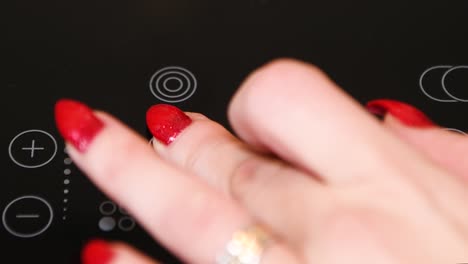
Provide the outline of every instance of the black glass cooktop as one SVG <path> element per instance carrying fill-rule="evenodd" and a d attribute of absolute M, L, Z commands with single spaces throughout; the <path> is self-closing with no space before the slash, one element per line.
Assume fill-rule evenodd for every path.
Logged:
<path fill-rule="evenodd" d="M 189 111 L 201 112 L 226 125 L 226 107 L 231 96 L 248 73 L 269 60 L 279 57 L 293 57 L 313 63 L 322 68 L 347 91 L 361 102 L 383 97 L 406 101 L 420 108 L 442 126 L 463 133 L 468 127 L 464 113 L 468 112 L 468 1 L 393 1 L 386 3 L 375 1 L 248 0 L 226 1 L 204 0 L 200 1 L 164 0 L 7 0 L 2 3 L 2 30 L 0 38 L 0 80 L 3 119 L 1 144 L 2 154 L 2 180 L 0 184 L 0 240 L 3 263 L 79 263 L 79 252 L 84 242 L 95 237 L 127 241 L 166 263 L 177 263 L 174 258 L 152 241 L 125 210 L 101 194 L 75 167 L 64 151 L 64 144 L 56 131 L 53 119 L 53 107 L 56 100 L 63 97 L 78 99 L 94 107 L 114 114 L 149 139 L 145 123 L 145 113 L 148 107 L 157 103 L 170 103 Z"/>

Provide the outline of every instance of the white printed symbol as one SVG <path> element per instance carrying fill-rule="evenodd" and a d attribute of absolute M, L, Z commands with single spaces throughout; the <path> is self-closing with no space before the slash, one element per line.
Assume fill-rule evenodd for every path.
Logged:
<path fill-rule="evenodd" d="M 15 199 L 9 203 L 4 210 L 2 216 L 2 221 L 5 229 L 14 236 L 21 238 L 32 238 L 40 235 L 46 231 L 51 226 L 54 215 L 51 205 L 43 198 L 36 196 L 28 195 L 30 196 L 23 196 Z"/>
<path fill-rule="evenodd" d="M 419 84 L 420 88 L 425 95 L 431 99 L 435 101 L 442 102 L 468 102 L 468 98 L 461 98 L 455 95 L 450 89 L 447 84 L 447 80 L 450 75 L 456 72 L 462 71 L 466 71 L 468 75 L 468 66 L 457 66 L 441 65 L 439 66 L 435 66 L 430 68 L 423 72 L 419 80 Z M 427 90 L 426 84 L 424 83 L 428 75 L 433 72 L 438 70 L 443 72 L 443 73 L 440 79 L 440 88 L 442 92 L 448 97 L 446 98 L 440 98 L 429 93 Z"/>
<path fill-rule="evenodd" d="M 130 232 L 134 229 L 136 225 L 136 221 L 132 217 L 128 215 L 127 211 L 123 207 L 119 207 L 120 218 L 117 223 L 116 215 L 118 216 L 117 210 L 117 206 L 114 202 L 110 201 L 104 201 L 99 205 L 99 210 L 103 217 L 98 221 L 98 226 L 101 231 L 108 232 L 113 231 L 117 227 L 122 231 L 126 232 Z"/>
<path fill-rule="evenodd" d="M 176 103 L 184 101 L 190 98 L 195 92 L 197 88 L 197 81 L 195 77 L 191 72 L 184 68 L 175 66 L 171 66 L 159 70 L 151 77 L 150 84 L 150 89 L 153 95 L 160 100 L 167 103 Z"/>
<path fill-rule="evenodd" d="M 23 147 L 22 150 L 26 150 L 30 151 L 30 157 L 33 158 L 34 158 L 35 154 L 36 151 L 40 151 L 44 150 L 44 147 L 36 147 L 35 144 L 36 143 L 34 139 L 33 139 L 31 143 L 31 146 L 29 147 Z"/>
<path fill-rule="evenodd" d="M 57 142 L 51 134 L 45 131 L 36 129 L 32 129 L 20 133 L 14 137 L 11 141 L 8 149 L 9 155 L 12 161 L 19 166 L 24 168 L 33 169 L 44 166 L 53 160 L 57 152 Z"/>

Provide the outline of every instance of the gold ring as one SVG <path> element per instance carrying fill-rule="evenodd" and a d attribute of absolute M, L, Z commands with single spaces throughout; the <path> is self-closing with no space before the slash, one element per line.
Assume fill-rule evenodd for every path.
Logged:
<path fill-rule="evenodd" d="M 271 243 L 271 235 L 264 229 L 258 225 L 254 225 L 234 232 L 230 241 L 226 245 L 224 251 L 217 259 L 216 264 L 259 264 L 261 260 L 266 248 Z"/>

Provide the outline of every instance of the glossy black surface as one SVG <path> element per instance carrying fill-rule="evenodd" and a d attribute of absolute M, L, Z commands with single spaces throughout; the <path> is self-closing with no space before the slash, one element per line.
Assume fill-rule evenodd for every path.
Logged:
<path fill-rule="evenodd" d="M 93 107 L 109 111 L 149 138 L 144 121 L 145 110 L 153 104 L 163 102 L 150 91 L 151 77 L 162 68 L 173 72 L 162 77 L 171 90 L 166 93 L 184 110 L 201 112 L 226 125 L 226 108 L 230 98 L 240 83 L 250 71 L 273 58 L 292 57 L 313 63 L 322 68 L 347 91 L 361 102 L 383 97 L 406 101 L 420 108 L 444 127 L 464 130 L 468 129 L 464 114 L 468 109 L 468 69 L 459 66 L 468 65 L 467 2 L 394 1 L 389 3 L 370 1 L 311 1 L 277 0 L 249 1 L 109 0 L 15 1 L 9 0 L 2 3 L 4 26 L 1 37 L 0 54 L 3 122 L 2 126 L 2 181 L 0 185 L 0 210 L 14 219 L 8 206 L 13 200 L 26 196 L 39 196 L 49 203 L 54 214 L 51 224 L 42 234 L 29 238 L 20 238 L 9 232 L 3 221 L 0 225 L 1 263 L 78 263 L 79 250 L 85 241 L 93 237 L 125 240 L 167 263 L 176 262 L 138 228 L 128 232 L 117 229 L 105 232 L 99 229 L 98 222 L 103 216 L 98 207 L 107 200 L 68 160 L 53 122 L 53 105 L 58 98 L 69 97 L 84 101 Z M 54 147 L 43 134 L 28 134 L 15 142 L 9 152 L 11 141 L 21 132 L 41 129 L 57 140 L 57 152 L 50 162 L 38 168 L 21 167 L 11 159 L 11 155 L 26 162 L 33 148 L 39 147 L 31 161 L 41 163 L 39 154 Z M 184 100 L 191 92 L 178 97 L 177 87 L 196 83 L 197 87 L 192 96 Z M 36 218 L 20 218 L 14 226 L 27 225 Z M 109 216 L 116 221 L 128 216 L 117 210 Z M 194 78 L 177 68 L 166 69 L 170 66 L 183 67 L 192 73 Z M 424 75 L 425 70 L 441 65 Z M 42 206 L 42 216 L 48 212 Z"/>

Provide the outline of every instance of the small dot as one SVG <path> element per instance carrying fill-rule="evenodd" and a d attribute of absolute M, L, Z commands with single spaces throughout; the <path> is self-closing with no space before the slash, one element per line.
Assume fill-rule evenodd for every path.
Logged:
<path fill-rule="evenodd" d="M 68 210 L 67 209 L 66 207 L 64 208 L 63 209 L 64 212 Z"/>
<path fill-rule="evenodd" d="M 70 184 L 70 180 L 69 179 L 65 179 L 64 182 L 65 186 L 66 185 Z"/>
<path fill-rule="evenodd" d="M 68 218 L 65 216 L 63 216 L 62 219 L 65 220 Z"/>
<path fill-rule="evenodd" d="M 65 158 L 64 160 L 64 164 L 69 165 L 73 162 L 72 161 L 70 158 Z"/>
<path fill-rule="evenodd" d="M 67 203 L 68 201 L 68 199 L 64 199 L 63 202 L 63 203 Z"/>
<path fill-rule="evenodd" d="M 65 194 L 68 194 L 69 192 L 68 188 L 67 190 L 66 188 L 64 191 Z"/>
<path fill-rule="evenodd" d="M 65 169 L 64 172 L 65 175 L 70 175 L 71 174 L 71 170 L 69 169 Z"/>

